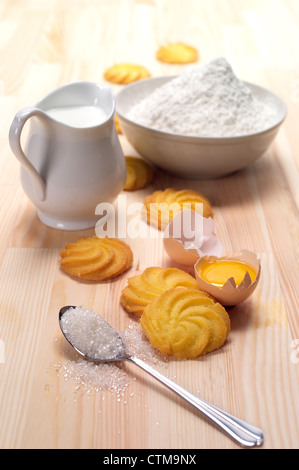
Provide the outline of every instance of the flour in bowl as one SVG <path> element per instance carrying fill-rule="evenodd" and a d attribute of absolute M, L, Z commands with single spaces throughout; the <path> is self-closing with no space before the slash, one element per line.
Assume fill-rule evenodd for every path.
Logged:
<path fill-rule="evenodd" d="M 245 135 L 261 131 L 275 124 L 276 115 L 269 104 L 261 101 L 253 95 L 249 87 L 236 77 L 229 63 L 223 58 L 217 58 L 207 63 L 190 69 L 166 83 L 155 90 L 148 96 L 132 107 L 127 117 L 139 124 L 162 131 L 176 134 L 191 135 L 201 137 L 231 137 Z"/>

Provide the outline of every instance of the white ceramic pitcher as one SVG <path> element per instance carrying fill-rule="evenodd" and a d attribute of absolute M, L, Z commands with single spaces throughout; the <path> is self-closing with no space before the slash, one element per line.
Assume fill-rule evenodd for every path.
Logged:
<path fill-rule="evenodd" d="M 68 84 L 56 89 L 47 95 L 32 107 L 24 108 L 17 113 L 10 127 L 9 138 L 11 149 L 21 164 L 21 181 L 24 191 L 36 207 L 41 221 L 50 227 L 67 230 L 80 230 L 94 226 L 98 218 L 95 214 L 96 207 L 100 202 L 112 203 L 123 188 L 126 177 L 126 164 L 115 126 L 114 116 L 115 110 L 115 101 L 111 88 L 94 83 L 81 81 Z M 21 136 L 24 125 L 30 118 L 30 126 L 23 151 L 21 144 Z"/>

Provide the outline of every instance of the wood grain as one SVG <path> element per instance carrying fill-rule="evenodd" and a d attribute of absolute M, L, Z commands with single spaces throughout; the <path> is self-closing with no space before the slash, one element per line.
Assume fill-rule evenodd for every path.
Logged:
<path fill-rule="evenodd" d="M 0 238 L 0 339 L 1 343 L 0 384 L 0 447 L 4 449 L 31 448 L 164 449 L 238 448 L 236 444 L 150 377 L 130 365 L 125 365 L 125 374 L 129 384 L 122 393 L 91 390 L 63 374 L 63 366 L 74 359 L 60 333 L 57 319 L 59 308 L 67 304 L 84 304 L 102 314 L 120 331 L 139 324 L 119 306 L 119 296 L 128 276 L 149 266 L 174 266 L 163 250 L 162 239 L 127 239 L 135 253 L 132 270 L 110 284 L 77 283 L 59 270 L 59 252 L 66 242 L 93 231 L 63 232 L 48 228 L 38 220 L 35 209 L 22 190 L 19 178 L 19 164 L 12 154 L 8 142 L 9 126 L 16 112 L 22 107 L 31 105 L 49 91 L 69 81 L 84 80 L 103 82 L 104 69 L 118 62 L 134 62 L 146 66 L 154 76 L 180 73 L 188 67 L 158 63 L 155 57 L 156 48 L 169 41 L 183 41 L 197 47 L 202 61 L 222 55 L 229 60 L 239 77 L 270 88 L 284 99 L 288 107 L 288 117 L 270 150 L 259 160 L 242 171 L 217 180 L 193 181 L 174 177 L 159 171 L 150 187 L 127 196 L 129 201 L 141 201 L 152 191 L 165 187 L 194 188 L 207 195 L 214 207 L 216 232 L 228 252 L 245 248 L 261 254 L 262 278 L 253 296 L 242 304 L 229 310 L 233 328 L 223 349 L 197 360 L 157 362 L 156 367 L 173 380 L 223 409 L 262 428 L 265 435 L 264 449 L 299 448 L 299 406 L 297 398 L 299 385 L 298 358 L 294 341 L 299 338 L 298 306 L 299 302 L 298 155 L 299 69 L 298 54 L 299 32 L 299 4 L 297 0 L 212 0 L 205 2 L 185 0 L 182 12 L 181 1 L 129 0 L 78 0 L 20 1 L 2 0 L 0 6 L 0 188 L 0 212 L 2 227 Z M 125 155 L 137 155 L 122 135 L 120 139 Z M 121 88 L 117 85 L 112 85 L 115 93 Z"/>

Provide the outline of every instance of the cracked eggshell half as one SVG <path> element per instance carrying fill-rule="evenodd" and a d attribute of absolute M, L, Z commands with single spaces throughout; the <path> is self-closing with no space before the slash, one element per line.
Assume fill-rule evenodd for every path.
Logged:
<path fill-rule="evenodd" d="M 224 306 L 233 306 L 239 304 L 250 296 L 256 288 L 260 278 L 261 270 L 260 261 L 255 254 L 246 250 L 242 250 L 241 254 L 228 255 L 220 258 L 205 256 L 197 261 L 194 267 L 196 277 L 199 289 L 204 291 L 210 294 Z M 252 280 L 247 270 L 243 279 L 237 286 L 234 277 L 230 277 L 222 286 L 218 286 L 209 282 L 208 282 L 201 277 L 201 273 L 204 263 L 211 262 L 221 260 L 241 262 L 254 270 L 256 274 L 255 278 Z"/>
<path fill-rule="evenodd" d="M 194 266 L 198 259 L 204 256 L 221 256 L 223 252 L 223 248 L 221 243 L 218 238 L 214 235 L 214 222 L 212 218 L 206 218 L 194 211 L 189 209 L 185 209 L 175 216 L 164 231 L 163 238 L 164 247 L 169 257 L 178 263 L 183 265 Z"/>

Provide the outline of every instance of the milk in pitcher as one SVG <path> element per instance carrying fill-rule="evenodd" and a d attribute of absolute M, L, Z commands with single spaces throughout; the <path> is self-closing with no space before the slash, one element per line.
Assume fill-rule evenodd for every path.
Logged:
<path fill-rule="evenodd" d="M 106 121 L 107 115 L 103 109 L 97 106 L 85 105 L 81 105 L 77 106 L 64 106 L 52 108 L 46 111 L 49 116 L 62 123 L 70 126 L 80 128 L 91 127 L 99 125 Z"/>

